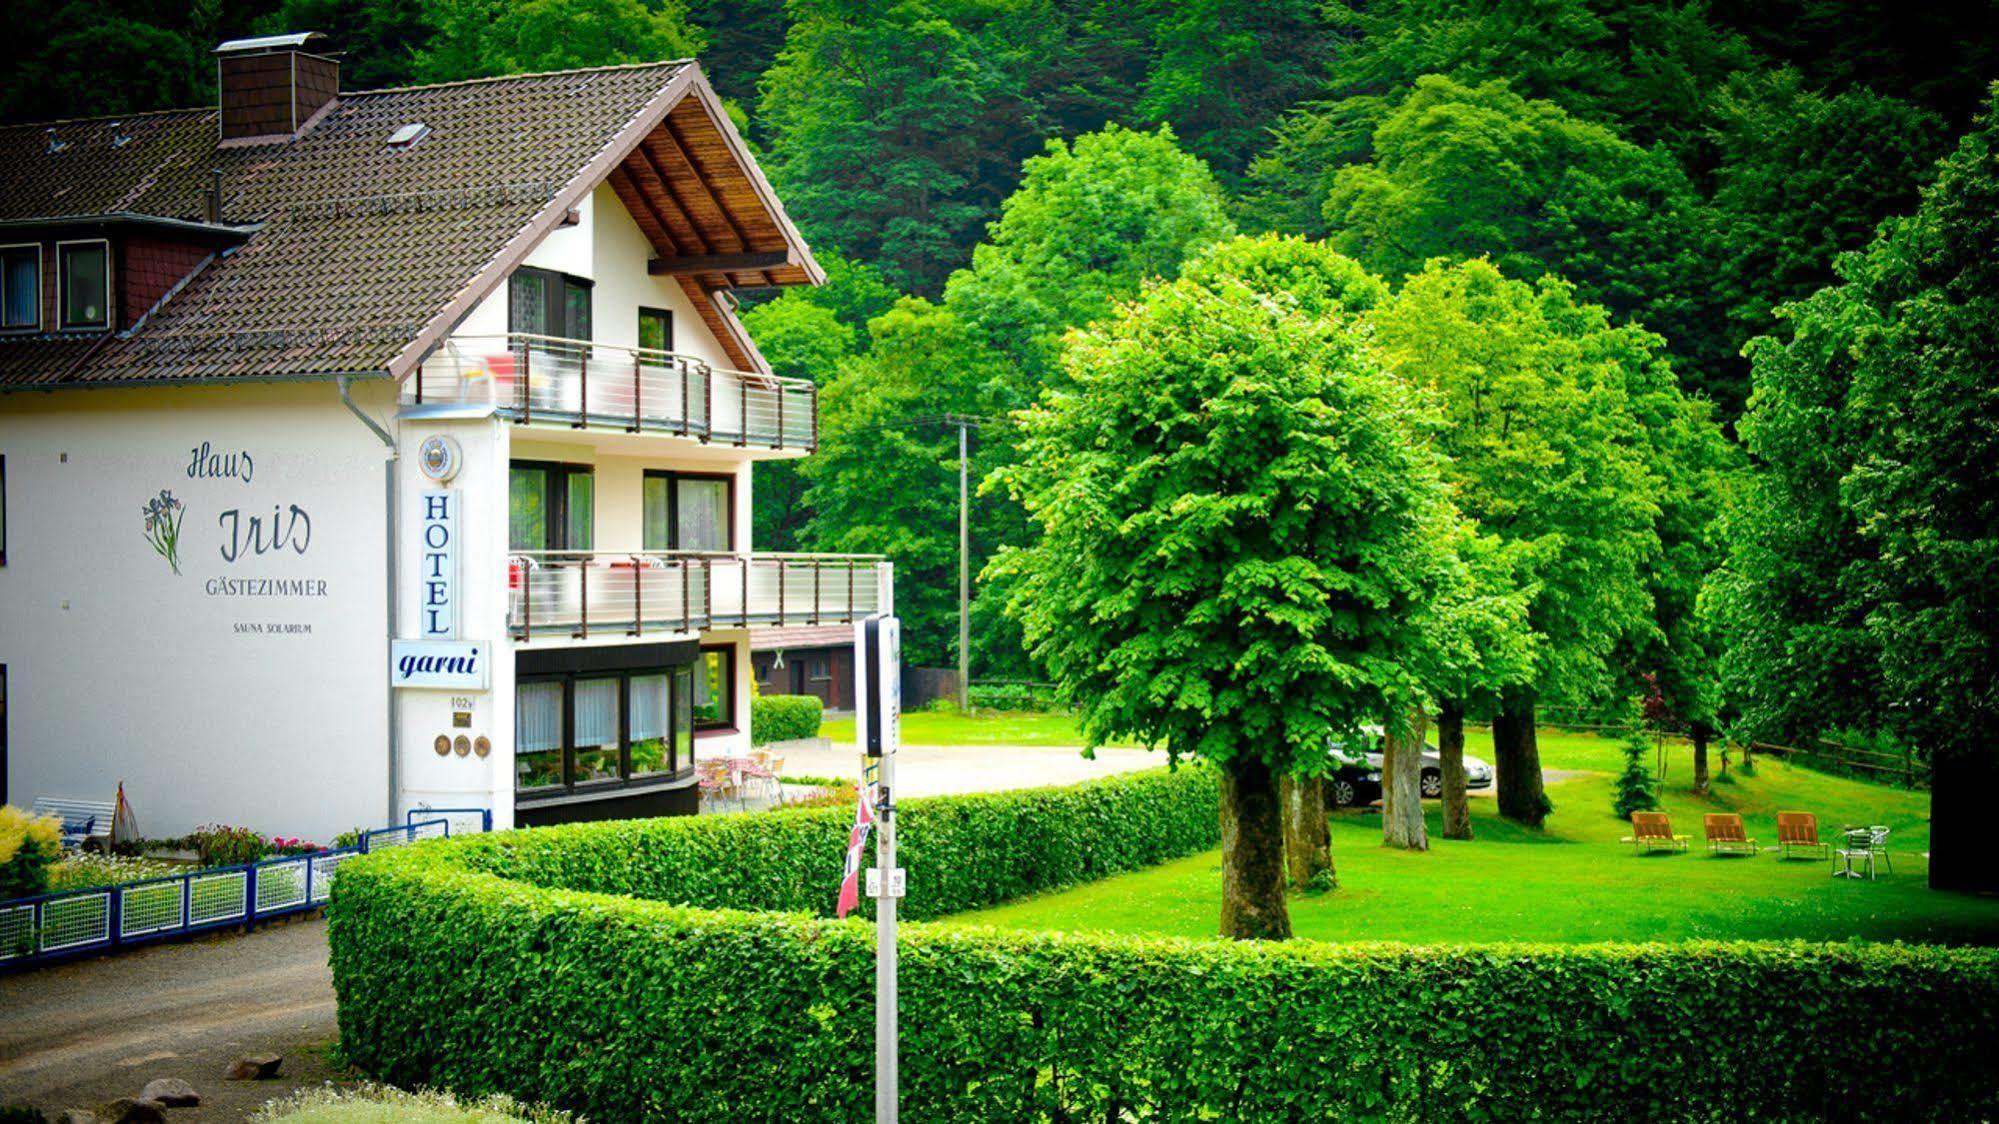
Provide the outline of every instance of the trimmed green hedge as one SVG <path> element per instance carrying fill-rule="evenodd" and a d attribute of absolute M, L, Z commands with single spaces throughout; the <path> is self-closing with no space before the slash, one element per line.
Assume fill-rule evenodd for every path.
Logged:
<path fill-rule="evenodd" d="M 753 745 L 815 737 L 819 734 L 823 717 L 823 702 L 815 696 L 785 695 L 754 695 L 751 701 L 751 741 Z"/>
<path fill-rule="evenodd" d="M 1999 1103 L 1999 951 L 1902 946 L 1749 944 L 1452 947 L 1265 945 L 963 930 L 911 924 L 902 942 L 902 1068 L 904 1116 L 917 1121 L 1427 1119 L 1991 1118 Z M 869 1118 L 872 1093 L 872 928 L 818 917 L 832 901 L 847 814 L 838 810 L 574 826 L 443 841 L 366 856 L 342 867 L 328 915 L 343 1050 L 350 1061 L 390 1082 L 512 1094 L 608 1119 L 851 1121 Z M 1217 833 L 1213 774 L 1188 768 L 1046 790 L 906 802 L 903 810 L 912 915 L 934 916 L 1214 846 Z M 767 912 L 705 908 L 727 901 Z"/>

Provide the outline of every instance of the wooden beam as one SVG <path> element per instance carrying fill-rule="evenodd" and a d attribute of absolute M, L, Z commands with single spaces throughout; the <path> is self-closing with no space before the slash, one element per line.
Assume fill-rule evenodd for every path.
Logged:
<path fill-rule="evenodd" d="M 776 251 L 723 254 L 689 255 L 653 258 L 648 263 L 648 273 L 655 276 L 684 274 L 753 272 L 797 263 L 789 249 Z"/>

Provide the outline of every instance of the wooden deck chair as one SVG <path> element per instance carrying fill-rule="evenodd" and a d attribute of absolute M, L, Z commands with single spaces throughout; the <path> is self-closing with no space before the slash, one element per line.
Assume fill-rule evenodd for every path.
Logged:
<path fill-rule="evenodd" d="M 1633 835 L 1621 841 L 1633 842 L 1635 848 L 1646 853 L 1661 849 L 1684 851 L 1688 845 L 1688 836 L 1672 834 L 1669 818 L 1666 814 L 1658 812 L 1634 812 L 1631 817 Z"/>
<path fill-rule="evenodd" d="M 1754 855 L 1757 851 L 1757 841 L 1747 837 L 1740 815 L 1732 813 L 1720 813 L 1704 815 L 1705 835 L 1711 855 L 1731 854 L 1740 855 Z"/>
<path fill-rule="evenodd" d="M 1792 858 L 1795 852 L 1805 852 L 1807 857 L 1830 859 L 1831 851 L 1830 846 L 1819 839 L 1816 815 L 1808 812 L 1780 812 L 1777 816 L 1778 833 L 1780 849 L 1784 858 Z"/>

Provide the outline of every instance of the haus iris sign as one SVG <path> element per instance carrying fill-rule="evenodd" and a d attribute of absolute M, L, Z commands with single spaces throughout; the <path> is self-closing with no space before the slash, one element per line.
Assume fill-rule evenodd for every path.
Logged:
<path fill-rule="evenodd" d="M 426 639 L 450 639 L 457 637 L 459 596 L 457 541 L 459 534 L 460 493 L 456 490 L 425 491 L 421 496 L 420 554 L 420 636 Z"/>

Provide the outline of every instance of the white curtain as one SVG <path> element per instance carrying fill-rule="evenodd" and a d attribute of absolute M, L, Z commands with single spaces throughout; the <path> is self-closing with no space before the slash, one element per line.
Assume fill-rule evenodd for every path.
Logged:
<path fill-rule="evenodd" d="M 562 747 L 562 684 L 558 682 L 531 682 L 520 684 L 517 689 L 517 747 L 522 752 L 558 749 Z"/>
<path fill-rule="evenodd" d="M 582 747 L 616 745 L 618 741 L 619 695 L 619 680 L 615 678 L 578 680 L 575 685 L 575 746 Z"/>
<path fill-rule="evenodd" d="M 667 737 L 667 675 L 662 673 L 655 675 L 633 676 L 630 682 L 630 738 L 634 743 L 646 739 Z"/>

